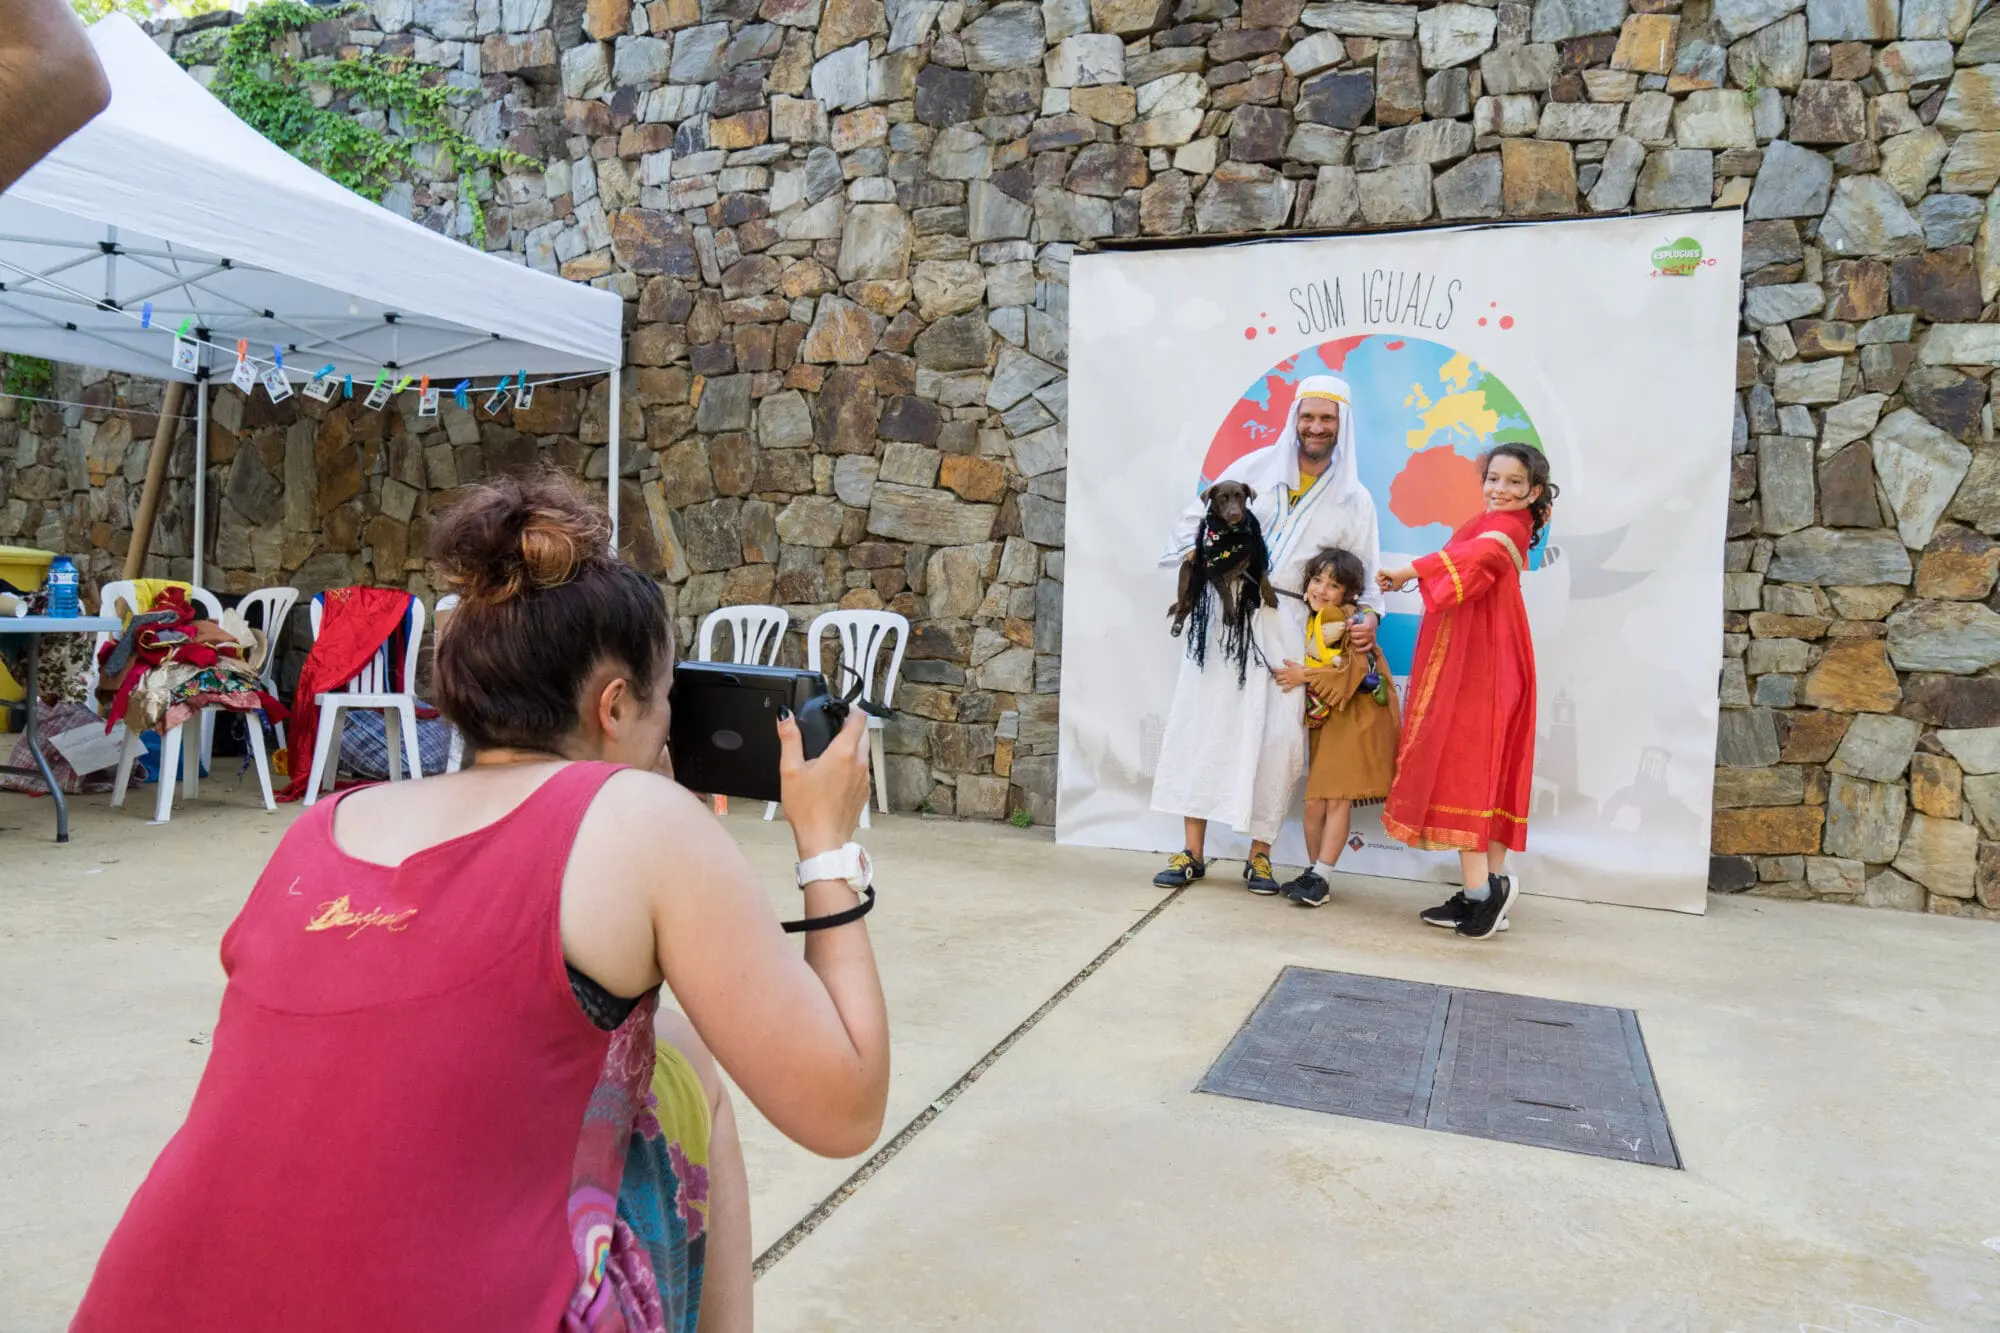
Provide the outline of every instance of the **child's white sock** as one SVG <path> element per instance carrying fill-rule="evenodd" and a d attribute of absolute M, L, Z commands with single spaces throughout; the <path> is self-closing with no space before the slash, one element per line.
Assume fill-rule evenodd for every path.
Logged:
<path fill-rule="evenodd" d="M 1316 861 L 1311 868 L 1312 872 L 1323 879 L 1329 879 L 1334 871 L 1333 864 L 1323 861 Z"/>
<path fill-rule="evenodd" d="M 1474 885 L 1468 885 L 1463 890 L 1464 895 L 1469 901 L 1478 902 L 1486 900 L 1490 895 L 1490 887 L 1488 882 L 1483 880 Z"/>

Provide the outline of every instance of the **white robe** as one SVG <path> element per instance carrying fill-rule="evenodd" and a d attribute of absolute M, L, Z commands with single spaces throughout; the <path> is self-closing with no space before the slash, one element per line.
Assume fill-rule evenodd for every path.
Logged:
<path fill-rule="evenodd" d="M 1307 748 L 1301 695 L 1286 692 L 1253 653 L 1247 681 L 1241 688 L 1219 645 L 1220 616 L 1212 616 L 1205 670 L 1183 654 L 1154 779 L 1153 810 L 1222 823 L 1258 842 L 1275 842 L 1304 766 Z M 1255 620 L 1256 642 L 1270 668 L 1303 659 L 1306 610 L 1301 599 L 1303 564 L 1323 546 L 1340 546 L 1358 556 L 1365 570 L 1365 603 L 1380 612 L 1383 602 L 1373 583 L 1380 561 L 1378 521 L 1373 501 L 1356 481 L 1351 430 L 1344 430 L 1334 460 L 1296 507 L 1290 504 L 1290 490 L 1299 479 L 1294 435 L 1289 430 L 1279 442 L 1239 458 L 1217 481 L 1246 481 L 1257 493 L 1251 507 L 1263 525 L 1279 606 L 1260 609 Z M 1182 513 L 1162 565 L 1177 566 L 1192 545 L 1207 504 L 1199 498 Z"/>

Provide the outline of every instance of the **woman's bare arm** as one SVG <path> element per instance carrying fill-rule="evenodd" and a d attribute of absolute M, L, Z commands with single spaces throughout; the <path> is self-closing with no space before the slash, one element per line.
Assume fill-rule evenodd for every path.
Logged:
<path fill-rule="evenodd" d="M 110 90 L 88 38 L 65 0 L 0 0 L 0 127 L 0 191 L 5 191 L 49 152 L 108 105 Z"/>
<path fill-rule="evenodd" d="M 687 791 L 653 774 L 626 773 L 611 780 L 591 809 L 578 843 L 588 860 L 572 859 L 563 912 L 563 938 L 568 961 L 617 993 L 635 993 L 663 978 L 714 1056 L 758 1109 L 786 1136 L 825 1156 L 851 1156 L 867 1150 L 880 1130 L 886 1102 L 889 1056 L 885 1006 L 864 921 L 806 934 L 803 955 L 783 934 L 759 878 L 723 826 Z M 796 725 L 784 724 L 786 805 L 802 860 L 846 843 L 867 793 L 866 718 L 857 710 L 824 755 L 809 765 L 800 760 Z M 798 916 L 827 916 L 855 905 L 858 897 L 843 881 L 807 885 Z"/>

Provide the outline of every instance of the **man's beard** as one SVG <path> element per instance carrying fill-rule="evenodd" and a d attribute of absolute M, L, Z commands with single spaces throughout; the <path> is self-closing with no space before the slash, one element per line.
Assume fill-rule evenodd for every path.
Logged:
<path fill-rule="evenodd" d="M 1310 462 L 1321 463 L 1328 461 L 1334 451 L 1337 442 L 1330 440 L 1323 443 L 1309 441 L 1301 437 L 1299 444 L 1299 450 L 1301 457 Z"/>

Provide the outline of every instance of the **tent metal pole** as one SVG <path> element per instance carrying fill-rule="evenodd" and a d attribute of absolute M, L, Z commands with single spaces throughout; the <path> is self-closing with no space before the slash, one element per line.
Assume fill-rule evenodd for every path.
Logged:
<path fill-rule="evenodd" d="M 196 398 L 196 430 L 194 466 L 194 492 L 192 582 L 197 587 L 203 587 L 205 540 L 205 504 L 210 386 L 205 365 L 194 387 Z"/>
<path fill-rule="evenodd" d="M 610 519 L 612 552 L 615 556 L 619 549 L 619 501 L 621 463 L 620 452 L 620 438 L 622 419 L 621 391 L 622 365 L 611 368 L 609 391 L 609 434 L 607 500 Z"/>

